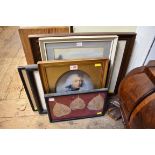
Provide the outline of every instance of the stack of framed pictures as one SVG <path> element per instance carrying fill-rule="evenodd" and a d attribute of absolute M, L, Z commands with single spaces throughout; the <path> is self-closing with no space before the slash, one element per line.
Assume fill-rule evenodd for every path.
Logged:
<path fill-rule="evenodd" d="M 105 100 L 106 102 L 107 93 L 108 89 L 105 88 L 108 69 L 109 60 L 105 58 L 99 59 L 92 59 L 70 60 L 66 60 L 44 61 L 38 62 L 38 67 L 43 87 L 45 94 L 46 103 L 50 121 L 52 122 L 59 121 L 89 117 L 100 116 L 104 114 L 106 107 Z"/>
<path fill-rule="evenodd" d="M 32 108 L 34 111 L 38 111 L 41 114 L 46 114 L 48 111 L 49 118 L 51 122 L 60 121 L 90 117 L 101 116 L 105 113 L 107 93 L 108 89 L 105 88 L 108 70 L 109 60 L 105 58 L 95 59 L 67 60 L 43 61 L 38 62 L 38 65 L 28 65 L 24 67 L 18 67 L 18 70 Z"/>
<path fill-rule="evenodd" d="M 40 114 L 44 114 L 48 113 L 49 119 L 51 122 L 68 120 L 72 119 L 76 119 L 89 117 L 100 116 L 104 114 L 106 109 L 106 100 L 108 92 L 114 92 L 116 81 L 115 77 L 119 76 L 118 75 L 116 64 L 118 47 L 117 45 L 118 37 L 117 35 L 100 35 L 96 36 L 68 36 L 60 37 L 56 36 L 50 37 L 43 37 L 39 38 L 39 42 L 42 61 L 39 61 L 37 64 L 20 67 L 18 69 L 20 75 L 28 97 L 33 110 L 35 111 L 39 111 Z M 118 45 L 124 47 L 124 43 L 123 43 Z"/>

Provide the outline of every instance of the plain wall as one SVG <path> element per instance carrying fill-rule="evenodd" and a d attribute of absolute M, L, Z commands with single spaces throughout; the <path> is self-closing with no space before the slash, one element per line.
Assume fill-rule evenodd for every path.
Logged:
<path fill-rule="evenodd" d="M 131 58 L 129 64 L 127 71 L 127 73 L 133 69 L 137 67 L 142 66 L 144 62 L 149 50 L 155 36 L 155 26 L 139 26 L 141 27 L 137 27 L 136 32 L 137 34 L 133 50 Z M 152 57 L 153 59 L 153 56 Z"/>
<path fill-rule="evenodd" d="M 86 32 L 136 32 L 136 26 L 74 26 L 73 29 L 75 33 Z"/>
<path fill-rule="evenodd" d="M 144 65 L 145 65 L 151 60 L 155 60 L 155 42 L 153 42 L 153 44 L 149 53 L 146 60 Z"/>

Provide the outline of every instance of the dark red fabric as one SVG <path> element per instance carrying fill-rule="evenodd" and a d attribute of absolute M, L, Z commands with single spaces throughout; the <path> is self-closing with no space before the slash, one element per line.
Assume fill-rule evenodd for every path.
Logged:
<path fill-rule="evenodd" d="M 77 118 L 85 117 L 89 117 L 101 115 L 103 114 L 98 114 L 96 113 L 103 112 L 103 109 L 99 110 L 89 110 L 87 107 L 88 104 L 91 99 L 92 101 L 92 99 L 100 94 L 104 99 L 105 101 L 106 99 L 107 93 L 105 92 L 96 92 L 94 93 L 83 94 L 75 95 L 61 96 L 53 97 L 55 101 L 48 101 L 50 111 L 52 118 L 53 121 L 59 121 L 68 119 Z M 72 110 L 70 114 L 60 117 L 57 117 L 53 115 L 53 108 L 57 101 L 57 103 L 60 103 L 66 105 L 69 107 L 71 102 L 78 97 L 78 96 L 84 100 L 86 104 L 86 105 L 84 109 Z M 103 108 L 104 108 L 106 103 L 104 101 Z"/>

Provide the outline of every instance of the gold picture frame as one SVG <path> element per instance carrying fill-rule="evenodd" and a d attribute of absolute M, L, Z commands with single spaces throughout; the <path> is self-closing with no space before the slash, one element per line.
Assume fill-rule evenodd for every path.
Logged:
<path fill-rule="evenodd" d="M 89 59 L 73 60 L 71 61 L 67 60 L 63 61 L 65 60 L 43 61 L 38 62 L 38 67 L 42 83 L 43 87 L 45 93 L 55 93 L 56 91 L 56 84 L 59 79 L 66 73 L 70 71 L 80 71 L 84 72 L 91 77 L 92 82 L 94 86 L 94 89 L 98 89 L 103 88 L 106 86 L 106 79 L 108 70 L 109 60 L 108 58 L 102 58 L 98 59 Z"/>

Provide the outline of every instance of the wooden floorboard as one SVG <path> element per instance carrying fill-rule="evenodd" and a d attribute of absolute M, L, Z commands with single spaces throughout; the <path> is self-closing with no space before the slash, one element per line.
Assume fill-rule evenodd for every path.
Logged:
<path fill-rule="evenodd" d="M 102 117 L 85 119 L 80 120 L 70 121 L 55 123 L 50 124 L 47 115 L 40 115 L 36 112 L 33 112 L 31 108 L 24 89 L 17 71 L 18 66 L 26 65 L 26 61 L 25 57 L 19 36 L 18 31 L 18 27 L 0 27 L 0 128 L 14 128 L 12 129 L 19 128 L 56 128 L 123 128 L 123 124 L 122 124 L 121 120 L 115 121 L 108 117 L 107 115 Z"/>

